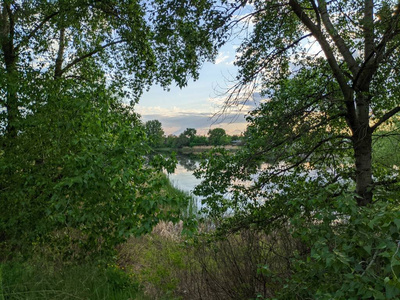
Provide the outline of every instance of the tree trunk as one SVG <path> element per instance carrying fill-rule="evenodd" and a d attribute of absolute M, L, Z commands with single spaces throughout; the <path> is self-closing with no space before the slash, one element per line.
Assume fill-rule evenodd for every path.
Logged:
<path fill-rule="evenodd" d="M 19 109 L 17 92 L 18 88 L 17 83 L 18 83 L 17 79 L 16 64 L 16 57 L 11 53 L 7 54 L 5 53 L 6 58 L 7 84 L 6 100 L 7 118 L 7 123 L 6 132 L 8 140 L 13 139 L 17 136 L 18 131 L 17 127 L 17 123 L 19 119 Z"/>
<path fill-rule="evenodd" d="M 14 41 L 14 18 L 9 4 L 3 3 L 1 14 L 1 18 L 2 26 L 0 36 L 1 45 L 3 53 L 3 57 L 6 69 L 6 100 L 7 118 L 6 137 L 9 143 L 16 137 L 18 132 L 17 125 L 20 113 L 19 112 L 19 106 L 17 92 L 18 94 L 18 76 L 16 67 L 17 55 L 15 52 Z"/>
<path fill-rule="evenodd" d="M 373 182 L 372 177 L 372 131 L 369 125 L 369 93 L 365 91 L 357 93 L 356 99 L 357 107 L 357 115 L 358 119 L 356 123 L 357 125 L 353 132 L 353 145 L 355 161 L 356 188 L 357 198 L 357 202 L 359 206 L 365 206 L 372 203 L 373 192 L 372 191 Z M 366 90 L 369 90 L 367 85 Z"/>
<path fill-rule="evenodd" d="M 372 162 L 372 136 L 370 131 L 368 127 L 353 136 L 353 144 L 355 160 L 356 174 L 356 184 L 357 202 L 359 206 L 365 206 L 371 203 L 373 194 L 372 191 L 372 170 L 371 166 Z"/>
<path fill-rule="evenodd" d="M 353 144 L 355 160 L 356 176 L 356 184 L 357 202 L 359 206 L 365 206 L 372 203 L 373 193 L 372 189 L 373 185 L 372 174 L 372 131 L 369 125 L 370 103 L 371 98 L 370 93 L 370 83 L 372 79 L 373 73 L 369 68 L 365 68 L 360 75 L 364 80 L 356 81 L 354 86 L 356 90 L 356 108 L 357 120 L 356 125 L 353 131 Z M 374 29 L 373 10 L 374 4 L 372 0 L 364 0 L 364 15 L 363 22 L 364 44 L 364 58 L 367 64 L 374 50 Z"/>
<path fill-rule="evenodd" d="M 61 28 L 60 30 L 59 43 L 59 47 L 55 65 L 54 79 L 58 79 L 61 78 L 62 74 L 62 68 L 64 51 L 65 43 L 65 28 Z"/>

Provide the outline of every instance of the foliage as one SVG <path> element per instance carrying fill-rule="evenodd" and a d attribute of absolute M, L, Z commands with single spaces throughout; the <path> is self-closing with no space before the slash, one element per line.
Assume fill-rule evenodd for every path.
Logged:
<path fill-rule="evenodd" d="M 133 237 L 128 240 L 126 244 L 120 246 L 118 257 L 118 261 L 121 266 L 142 285 L 144 291 L 151 299 L 182 299 L 177 295 L 182 292 L 180 285 L 180 275 L 188 268 L 185 264 L 185 254 L 182 250 L 181 239 L 181 233 L 182 227 L 177 224 L 174 225 L 170 223 L 160 222 L 151 234 L 138 237 Z"/>
<path fill-rule="evenodd" d="M 290 271 L 285 255 L 290 255 L 299 248 L 300 243 L 291 237 L 289 232 L 283 229 L 278 232 L 268 235 L 256 230 L 245 230 L 222 238 L 212 239 L 211 235 L 213 224 L 200 223 L 199 229 L 202 235 L 189 237 L 181 235 L 182 226 L 160 223 L 155 228 L 152 234 L 131 239 L 119 249 L 119 262 L 128 272 L 132 271 L 134 275 L 144 288 L 146 294 L 155 299 L 163 299 L 167 296 L 182 299 L 252 299 L 271 296 L 282 289 L 283 285 L 278 278 L 270 276 L 266 271 L 264 264 L 268 264 L 270 271 L 274 271 L 283 278 L 287 278 Z"/>
<path fill-rule="evenodd" d="M 26 122 L 31 125 L 13 141 L 18 146 L 11 155 L 3 154 L 1 158 L 1 180 L 2 184 L 1 219 L 7 221 L 0 224 L 3 237 L 14 243 L 27 245 L 31 242 L 52 237 L 55 231 L 64 228 L 79 230 L 82 236 L 70 237 L 83 246 L 95 251 L 108 251 L 131 235 L 149 232 L 154 224 L 169 214 L 160 209 L 171 201 L 158 192 L 163 182 L 155 175 L 165 167 L 171 169 L 174 164 L 173 160 L 168 167 L 161 157 L 155 157 L 149 166 L 143 157 L 149 153 L 149 149 L 145 144 L 145 133 L 136 114 L 118 102 L 102 86 L 88 87 L 86 94 L 82 91 L 71 101 L 77 91 L 66 83 L 61 87 L 64 92 L 60 95 L 49 95 L 49 101 L 33 114 L 26 117 Z"/>
<path fill-rule="evenodd" d="M 193 144 L 197 130 L 193 128 L 186 128 L 178 137 L 176 140 L 176 146 L 177 148 L 181 148 L 187 146 L 193 146 Z"/>
<path fill-rule="evenodd" d="M 150 144 L 154 147 L 159 147 L 162 145 L 164 133 L 161 122 L 157 120 L 150 120 L 145 123 L 145 128 L 146 134 L 150 141 Z"/>
<path fill-rule="evenodd" d="M 195 137 L 194 135 L 193 142 L 192 141 L 191 146 L 205 146 L 209 144 L 208 139 L 206 136 L 196 135 Z"/>
<path fill-rule="evenodd" d="M 124 105 L 122 101 L 136 103 L 143 89 L 155 82 L 166 88 L 173 82 L 181 87 L 186 85 L 188 78 L 198 78 L 198 69 L 202 62 L 215 56 L 216 50 L 212 40 L 220 33 L 216 25 L 221 22 L 218 12 L 202 16 L 202 12 L 210 6 L 205 2 L 189 5 L 180 1 L 86 1 L 0 1 L 0 17 L 2 26 L 0 34 L 0 164 L 1 217 L 0 230 L 0 242 L 5 256 L 36 243 L 51 240 L 56 244 L 59 231 L 67 243 L 81 245 L 86 256 L 98 252 L 110 254 L 114 246 L 133 234 L 138 235 L 148 232 L 161 218 L 176 220 L 176 211 L 169 212 L 161 208 L 175 201 L 158 193 L 163 182 L 158 175 L 162 169 L 172 170 L 174 163 L 156 155 L 149 164 L 145 157 L 149 152 L 144 129 L 131 105 Z"/>
<path fill-rule="evenodd" d="M 385 172 L 389 173 L 385 176 L 390 176 L 390 172 L 388 170 L 396 168 L 400 165 L 400 159 L 398 150 L 400 146 L 400 136 L 398 132 L 400 127 L 398 118 L 394 118 L 386 127 L 381 129 L 374 137 L 373 150 L 373 159 L 376 164 L 376 172 Z"/>
<path fill-rule="evenodd" d="M 352 183 L 340 181 L 333 184 L 327 184 L 324 172 L 314 173 L 313 177 L 309 176 L 310 170 L 283 175 L 272 180 L 262 191 L 257 185 L 239 183 L 235 170 L 239 164 L 234 164 L 223 155 L 214 157 L 214 161 L 210 162 L 206 179 L 197 189 L 204 195 L 209 195 L 204 201 L 210 215 L 218 226 L 216 236 L 225 237 L 247 229 L 263 232 L 270 236 L 273 232 L 287 231 L 298 246 L 283 254 L 279 243 L 267 245 L 272 253 L 276 253 L 287 262 L 284 272 L 260 261 L 260 271 L 275 283 L 265 286 L 272 298 L 285 299 L 294 297 L 300 299 L 316 298 L 321 299 L 396 299 L 400 292 L 399 274 L 400 257 L 398 248 L 400 219 L 398 193 L 382 188 L 376 191 L 380 200 L 372 206 L 359 208 L 354 198 Z M 236 179 L 236 186 L 228 183 L 232 178 Z M 244 180 L 244 174 L 240 180 Z"/>
<path fill-rule="evenodd" d="M 400 267 L 399 245 L 400 212 L 397 204 L 378 203 L 373 207 L 358 209 L 351 200 L 351 195 L 341 195 L 336 200 L 334 215 L 329 209 L 317 211 L 313 223 L 299 216 L 292 218 L 293 232 L 294 236 L 300 238 L 310 251 L 305 255 L 297 252 L 293 257 L 293 276 L 286 280 L 286 284 L 279 296 L 284 299 L 289 295 L 295 294 L 300 298 L 314 297 L 321 299 L 397 299 L 400 294 Z M 312 202 L 325 201 L 326 194 L 320 200 L 315 198 Z"/>
<path fill-rule="evenodd" d="M 210 145 L 217 146 L 230 144 L 230 139 L 227 135 L 225 130 L 222 128 L 214 128 L 216 129 L 209 130 L 208 135 L 210 136 L 208 137 Z"/>
<path fill-rule="evenodd" d="M 224 129 L 220 128 L 209 130 L 208 136 L 201 135 L 197 135 L 197 130 L 193 128 L 186 128 L 179 136 L 171 135 L 164 137 L 164 146 L 168 148 L 178 148 L 200 146 L 217 146 L 228 145 L 235 140 L 236 145 L 242 144 L 243 136 L 235 135 L 231 136 L 226 133 Z"/>
<path fill-rule="evenodd" d="M 305 157 L 313 162 L 326 161 L 329 168 L 333 157 L 343 155 L 353 162 L 352 170 L 359 206 L 372 203 L 375 184 L 381 180 L 373 174 L 372 147 L 373 136 L 400 111 L 398 86 L 396 76 L 399 65 L 398 54 L 400 43 L 398 28 L 399 8 L 394 1 L 347 1 L 343 3 L 310 0 L 304 1 L 293 0 L 286 3 L 275 1 L 231 1 L 230 5 L 226 5 L 227 15 L 235 15 L 227 26 L 234 30 L 236 25 L 249 33 L 239 48 L 236 64 L 239 68 L 236 84 L 228 90 L 225 109 L 233 105 L 241 105 L 255 93 L 260 93 L 267 100 L 251 114 L 249 121 L 259 128 L 258 133 L 268 137 L 260 148 L 252 153 L 257 157 L 271 151 L 281 152 L 283 161 L 289 156 L 293 167 L 304 162 Z"/>

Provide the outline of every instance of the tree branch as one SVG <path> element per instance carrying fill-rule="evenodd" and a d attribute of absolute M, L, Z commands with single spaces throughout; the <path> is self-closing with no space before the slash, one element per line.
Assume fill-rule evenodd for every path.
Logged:
<path fill-rule="evenodd" d="M 320 14 L 318 8 L 318 7 L 315 2 L 316 1 L 312 0 L 310 1 L 313 9 L 316 15 L 317 21 L 317 25 L 320 29 L 321 25 L 321 19 Z"/>
<path fill-rule="evenodd" d="M 57 11 L 47 16 L 26 36 L 23 39 L 16 47 L 16 52 L 18 51 L 22 44 L 27 43 L 36 33 L 39 30 L 51 19 L 56 16 L 59 12 Z"/>
<path fill-rule="evenodd" d="M 301 154 L 303 155 L 301 159 L 288 166 L 285 168 L 279 169 L 279 170 L 275 172 L 270 172 L 271 176 L 278 176 L 285 173 L 285 172 L 289 171 L 298 167 L 302 164 L 307 161 L 307 160 L 312 154 L 316 152 L 316 150 L 328 142 L 334 140 L 338 138 L 338 136 L 333 136 L 321 140 L 314 145 L 310 150 Z"/>
<path fill-rule="evenodd" d="M 397 43 L 388 49 L 386 51 L 382 56 L 381 60 L 378 62 L 380 62 L 385 59 L 386 59 L 392 55 L 395 50 L 400 47 L 400 42 Z"/>
<path fill-rule="evenodd" d="M 372 132 L 376 129 L 383 123 L 389 119 L 397 113 L 400 112 L 400 106 L 398 106 L 387 113 L 380 118 L 377 123 L 372 126 L 371 129 Z"/>
<path fill-rule="evenodd" d="M 376 72 L 382 60 L 386 58 L 395 50 L 398 45 L 393 46 L 386 52 L 386 47 L 389 41 L 393 40 L 394 37 L 398 35 L 400 31 L 396 30 L 400 19 L 400 4 L 393 13 L 393 17 L 391 22 L 389 26 L 383 35 L 381 40 L 379 43 L 368 56 L 365 56 L 365 59 L 353 83 L 353 88 L 357 90 L 364 85 L 364 82 L 369 80 Z"/>
<path fill-rule="evenodd" d="M 353 90 L 348 86 L 346 77 L 340 68 L 335 57 L 331 48 L 328 42 L 321 31 L 312 21 L 307 15 L 299 4 L 296 0 L 289 0 L 289 4 L 292 8 L 294 12 L 306 27 L 308 28 L 319 43 L 325 55 L 335 77 L 340 87 L 343 94 L 347 110 L 347 115 L 346 119 L 348 124 L 350 128 L 354 131 L 357 126 L 358 119 L 357 116 L 353 98 Z"/>
<path fill-rule="evenodd" d="M 256 152 L 252 157 L 253 158 L 262 155 L 266 154 L 273 149 L 281 146 L 289 142 L 294 143 L 308 132 L 313 131 L 311 130 L 317 129 L 330 123 L 331 121 L 344 116 L 344 114 L 337 114 L 325 119 L 314 125 L 307 128 L 307 131 L 303 131 L 294 135 L 287 137 L 282 138 L 284 139 L 279 140 L 275 143 L 266 147 L 260 151 Z M 307 157 L 311 155 L 311 152 L 313 152 L 319 147 L 326 142 L 336 139 L 352 139 L 348 136 L 344 135 L 335 135 L 319 141 L 318 143 L 318 147 L 314 147 L 309 153 Z M 271 137 L 271 141 L 275 138 Z M 251 160 L 249 158 L 248 162 Z"/>
<path fill-rule="evenodd" d="M 374 31 L 373 10 L 374 7 L 373 0 L 365 0 L 364 3 L 364 17 L 363 22 L 364 44 L 364 57 L 366 58 L 368 57 L 373 53 L 374 49 Z"/>
<path fill-rule="evenodd" d="M 125 42 L 125 40 L 117 40 L 112 42 L 111 42 L 98 47 L 91 51 L 75 59 L 67 65 L 61 70 L 60 76 L 70 69 L 71 68 L 83 60 L 96 54 L 108 47 L 112 45 L 114 45 Z"/>
<path fill-rule="evenodd" d="M 263 70 L 264 70 L 266 66 L 270 63 L 270 61 L 278 57 L 283 53 L 297 45 L 303 40 L 307 38 L 312 36 L 312 34 L 311 33 L 303 36 L 282 48 L 275 48 L 274 51 L 271 51 L 266 58 L 265 62 L 261 63 L 257 70 L 253 71 L 251 75 L 251 79 L 252 79 L 256 78 L 259 73 Z"/>
<path fill-rule="evenodd" d="M 345 43 L 342 37 L 338 33 L 331 21 L 327 9 L 327 5 L 325 0 L 318 0 L 319 5 L 319 9 L 323 23 L 332 39 L 346 62 L 350 70 L 355 77 L 358 72 L 359 68 L 350 50 Z"/>
<path fill-rule="evenodd" d="M 61 28 L 60 31 L 59 44 L 59 48 L 56 60 L 54 76 L 55 80 L 57 78 L 60 78 L 62 74 L 62 66 L 64 53 L 65 41 L 65 28 Z"/>

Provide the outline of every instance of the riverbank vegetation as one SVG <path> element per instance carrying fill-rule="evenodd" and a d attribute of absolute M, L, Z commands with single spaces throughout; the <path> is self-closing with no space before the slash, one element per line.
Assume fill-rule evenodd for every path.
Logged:
<path fill-rule="evenodd" d="M 186 128 L 179 136 L 173 135 L 165 136 L 161 123 L 157 120 L 152 120 L 145 123 L 145 128 L 147 136 L 148 137 L 153 148 L 158 149 L 167 149 L 170 151 L 175 150 L 182 151 L 181 149 L 186 147 L 201 149 L 204 147 L 227 146 L 231 146 L 233 145 L 238 146 L 244 144 L 246 139 L 246 135 L 228 135 L 223 128 L 218 128 L 210 129 L 207 136 L 197 135 L 197 130 L 193 128 Z"/>

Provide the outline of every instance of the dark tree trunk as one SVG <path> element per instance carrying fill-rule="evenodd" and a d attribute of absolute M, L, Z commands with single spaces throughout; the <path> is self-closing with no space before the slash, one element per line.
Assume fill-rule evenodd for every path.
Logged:
<path fill-rule="evenodd" d="M 370 107 L 369 84 L 366 84 L 364 92 L 357 92 L 356 101 L 357 107 L 356 111 L 358 119 L 355 127 L 353 130 L 353 137 L 352 135 L 355 163 L 355 174 L 356 184 L 357 202 L 359 206 L 365 206 L 372 203 L 373 192 L 372 189 L 373 185 L 372 172 L 372 130 L 369 124 L 369 109 Z"/>
<path fill-rule="evenodd" d="M 16 67 L 16 57 L 11 53 L 5 54 L 6 58 L 7 84 L 6 102 L 7 116 L 7 128 L 6 126 L 7 139 L 14 139 L 17 135 L 18 130 L 17 127 L 17 123 L 20 116 L 19 109 L 18 98 L 17 94 L 18 86 Z"/>
<path fill-rule="evenodd" d="M 1 14 L 1 20 L 2 24 L 0 40 L 3 53 L 3 57 L 6 69 L 6 101 L 7 117 L 6 138 L 10 143 L 16 137 L 18 132 L 17 125 L 20 113 L 19 114 L 18 91 L 18 76 L 16 66 L 17 56 L 14 45 L 14 17 L 9 4 L 3 3 Z"/>
<path fill-rule="evenodd" d="M 368 67 L 364 67 L 359 75 L 362 79 L 357 82 L 357 78 L 353 83 L 356 90 L 356 113 L 357 115 L 356 126 L 353 131 L 353 145 L 355 161 L 355 166 L 357 202 L 359 206 L 365 206 L 372 203 L 373 193 L 372 189 L 373 185 L 372 172 L 372 131 L 369 124 L 370 118 L 370 85 L 373 75 L 373 70 Z M 364 44 L 364 58 L 367 65 L 374 51 L 374 30 L 373 9 L 374 5 L 373 0 L 364 0 L 364 15 L 363 22 Z"/>
<path fill-rule="evenodd" d="M 370 132 L 369 127 L 362 129 L 357 133 L 353 137 L 353 144 L 355 160 L 356 174 L 356 184 L 357 202 L 359 206 L 365 206 L 371 203 L 373 194 L 372 191 L 372 186 L 373 182 L 372 177 L 372 136 Z"/>

